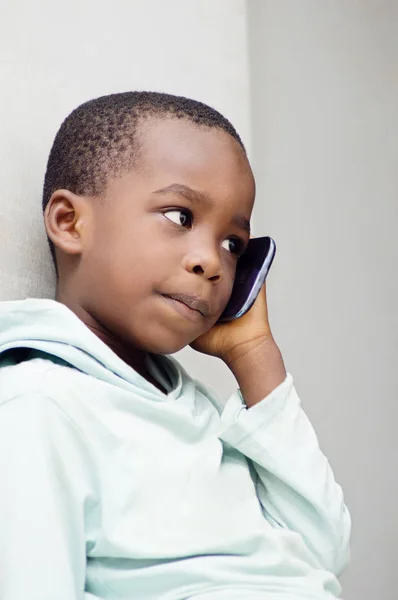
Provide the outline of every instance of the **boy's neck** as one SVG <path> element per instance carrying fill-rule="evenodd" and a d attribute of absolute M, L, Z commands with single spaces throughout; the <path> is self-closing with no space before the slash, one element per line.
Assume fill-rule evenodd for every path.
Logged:
<path fill-rule="evenodd" d="M 148 371 L 147 364 L 147 352 L 127 345 L 110 333 L 106 328 L 96 321 L 94 317 L 67 294 L 58 289 L 56 295 L 56 300 L 65 305 L 103 342 L 122 360 L 133 369 L 163 392 L 165 392 L 160 383 L 153 378 Z"/>

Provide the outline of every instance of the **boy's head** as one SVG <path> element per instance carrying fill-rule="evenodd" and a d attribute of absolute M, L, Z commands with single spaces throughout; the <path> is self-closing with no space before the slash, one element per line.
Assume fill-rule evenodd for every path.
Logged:
<path fill-rule="evenodd" d="M 249 240 L 248 226 L 254 201 L 254 181 L 242 142 L 232 125 L 219 113 L 206 105 L 186 98 L 152 92 L 129 92 L 97 98 L 80 106 L 67 117 L 56 136 L 48 162 L 43 191 L 43 206 L 47 231 L 58 274 L 57 298 L 69 306 L 93 329 L 116 344 L 156 353 L 172 353 L 187 345 L 213 325 L 222 313 L 231 294 L 237 259 Z M 183 306 L 166 298 L 178 294 L 200 297 L 199 311 L 187 310 L 187 317 L 179 311 Z"/>

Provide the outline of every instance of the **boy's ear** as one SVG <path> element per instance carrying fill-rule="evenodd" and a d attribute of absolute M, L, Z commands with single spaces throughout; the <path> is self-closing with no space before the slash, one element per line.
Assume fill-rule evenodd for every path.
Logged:
<path fill-rule="evenodd" d="M 85 197 L 76 195 L 68 190 L 60 189 L 53 193 L 46 207 L 44 214 L 44 220 L 47 233 L 48 236 L 56 247 L 66 254 L 73 255 L 77 255 L 81 254 L 83 247 L 83 236 L 88 215 L 87 206 L 87 200 Z"/>

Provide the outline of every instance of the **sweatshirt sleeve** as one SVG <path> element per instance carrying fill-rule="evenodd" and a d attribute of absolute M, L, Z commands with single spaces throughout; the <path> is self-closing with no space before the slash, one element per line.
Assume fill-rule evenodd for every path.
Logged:
<path fill-rule="evenodd" d="M 86 545 L 90 545 L 90 520 L 95 512 L 96 500 L 93 478 L 94 469 L 86 443 L 76 426 L 52 400 L 35 393 L 14 398 L 0 404 L 0 480 L 1 484 L 0 501 L 0 599 L 5 600 L 82 600 L 94 597 L 85 593 Z"/>
<path fill-rule="evenodd" d="M 256 479 L 256 491 L 266 519 L 273 527 L 287 528 L 300 534 L 320 566 L 339 576 L 349 563 L 350 551 L 349 543 L 351 528 L 351 519 L 344 502 L 342 489 L 336 482 L 328 461 L 320 450 L 316 434 L 301 406 L 290 374 L 285 381 L 267 397 L 251 408 L 246 408 L 239 390 L 229 400 L 222 413 L 223 431 L 220 438 L 242 453 L 253 463 Z"/>

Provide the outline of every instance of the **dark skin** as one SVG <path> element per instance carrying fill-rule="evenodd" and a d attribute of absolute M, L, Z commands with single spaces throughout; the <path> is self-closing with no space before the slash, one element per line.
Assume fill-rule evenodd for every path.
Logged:
<path fill-rule="evenodd" d="M 141 127 L 142 145 L 136 165 L 129 172 L 109 181 L 106 191 L 99 197 L 79 196 L 67 190 L 57 190 L 52 196 L 45 213 L 46 230 L 55 245 L 59 276 L 56 299 L 66 305 L 104 342 L 123 360 L 156 386 L 161 386 L 149 376 L 145 366 L 146 353 L 171 354 L 190 344 L 195 350 L 220 357 L 231 368 L 250 407 L 285 379 L 283 363 L 269 327 L 264 288 L 252 309 L 244 317 L 227 324 L 215 325 L 226 305 L 232 290 L 238 256 L 250 240 L 247 224 L 250 220 L 255 194 L 254 178 L 244 151 L 234 138 L 222 130 L 200 127 L 185 119 L 157 118 L 144 121 Z M 180 314 L 164 295 L 184 293 L 203 297 L 209 304 L 209 312 L 191 320 Z M 258 376 L 264 377 L 264 368 L 268 372 L 263 385 L 258 385 Z"/>

